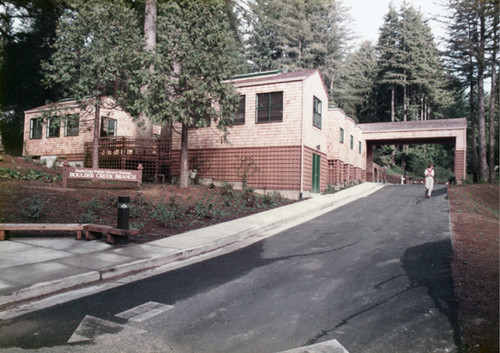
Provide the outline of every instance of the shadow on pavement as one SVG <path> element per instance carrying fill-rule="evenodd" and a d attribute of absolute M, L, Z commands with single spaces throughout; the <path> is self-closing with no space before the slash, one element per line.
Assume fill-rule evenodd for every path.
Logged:
<path fill-rule="evenodd" d="M 458 311 L 458 307 L 454 293 L 453 280 L 450 265 L 450 259 L 452 255 L 452 246 L 451 242 L 448 238 L 447 240 L 426 243 L 406 250 L 402 258 L 402 263 L 404 268 L 413 287 L 421 286 L 425 286 L 429 295 L 432 299 L 440 313 L 446 316 L 454 332 L 453 336 L 455 344 L 459 352 L 465 352 L 463 338 Z"/>

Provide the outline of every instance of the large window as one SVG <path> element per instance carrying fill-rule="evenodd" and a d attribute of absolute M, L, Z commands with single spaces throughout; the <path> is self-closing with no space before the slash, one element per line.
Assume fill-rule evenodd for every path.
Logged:
<path fill-rule="evenodd" d="M 344 129 L 342 128 L 340 128 L 340 143 L 344 143 Z"/>
<path fill-rule="evenodd" d="M 103 118 L 102 117 L 100 137 L 116 136 L 117 130 L 117 120 L 115 119 L 107 118 Z"/>
<path fill-rule="evenodd" d="M 30 139 L 40 139 L 42 138 L 42 134 L 43 118 L 31 118 L 30 121 Z"/>
<path fill-rule="evenodd" d="M 283 93 L 281 90 L 280 92 L 276 92 L 257 94 L 257 107 L 256 118 L 257 122 L 279 122 L 283 120 Z"/>
<path fill-rule="evenodd" d="M 79 116 L 78 114 L 75 114 L 71 115 L 67 115 L 65 118 L 65 124 L 64 135 L 67 136 L 78 136 L 79 134 Z"/>
<path fill-rule="evenodd" d="M 313 108 L 313 125 L 321 129 L 322 125 L 322 102 L 318 98 L 314 97 Z"/>
<path fill-rule="evenodd" d="M 246 97 L 245 95 L 241 95 L 240 98 L 239 102 L 238 109 L 234 117 L 233 124 L 234 125 L 244 125 L 245 123 L 245 113 Z"/>
<path fill-rule="evenodd" d="M 60 133 L 60 119 L 56 117 L 51 117 L 47 119 L 47 124 L 46 135 L 48 138 L 59 137 Z"/>
<path fill-rule="evenodd" d="M 353 135 L 350 135 L 350 149 L 353 149 L 354 147 L 354 139 Z"/>

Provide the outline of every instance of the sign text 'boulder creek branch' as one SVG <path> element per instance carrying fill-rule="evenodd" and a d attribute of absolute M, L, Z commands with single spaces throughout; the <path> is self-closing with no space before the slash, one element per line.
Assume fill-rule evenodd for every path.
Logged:
<path fill-rule="evenodd" d="M 71 167 L 65 167 L 63 174 L 63 187 L 66 187 L 66 183 L 67 179 L 97 180 L 110 181 L 122 181 L 137 182 L 139 187 L 142 182 L 142 166 L 140 163 L 137 170 L 130 170 L 108 169 L 95 169 L 91 168 Z"/>

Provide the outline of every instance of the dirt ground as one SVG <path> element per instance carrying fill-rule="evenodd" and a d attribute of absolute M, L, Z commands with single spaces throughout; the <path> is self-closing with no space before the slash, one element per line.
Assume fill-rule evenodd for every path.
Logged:
<path fill-rule="evenodd" d="M 118 195 L 131 197 L 130 226 L 141 230 L 142 235 L 130 241 L 141 243 L 258 212 L 293 202 L 276 196 L 264 197 L 227 188 L 194 185 L 183 189 L 175 185 L 159 184 L 145 184 L 139 192 L 131 183 L 113 183 L 99 184 L 83 181 L 69 181 L 67 189 L 62 189 L 60 177 L 61 169 L 48 168 L 17 157 L 4 156 L 0 162 L 0 222 L 43 223 L 95 223 L 109 225 L 116 225 L 116 202 Z M 454 253 L 451 264 L 457 298 L 463 325 L 463 330 L 468 353 L 499 352 L 499 185 L 475 184 L 449 187 L 450 217 L 452 228 Z M 69 236 L 58 234 L 48 234 L 52 236 Z"/>
<path fill-rule="evenodd" d="M 130 197 L 130 228 L 139 229 L 141 234 L 130 239 L 131 242 L 143 243 L 198 228 L 241 217 L 294 202 L 283 198 L 278 194 L 270 194 L 266 196 L 234 189 L 229 186 L 223 187 L 192 185 L 188 188 L 181 188 L 176 185 L 144 183 L 139 191 L 136 183 L 124 182 L 95 182 L 80 180 L 68 180 L 66 189 L 62 189 L 62 182 L 59 176 L 62 172 L 61 168 L 48 168 L 20 158 L 5 156 L 0 165 L 0 223 L 91 223 L 117 226 L 117 196 Z M 67 236 L 52 232 L 51 236 Z M 17 234 L 26 236 L 26 232 Z M 11 233 L 16 236 L 16 232 Z"/>
<path fill-rule="evenodd" d="M 463 329 L 468 352 L 499 353 L 499 185 L 475 184 L 473 185 L 454 186 L 449 188 L 450 214 L 452 228 L 454 253 L 451 264 L 456 294 L 463 323 Z"/>

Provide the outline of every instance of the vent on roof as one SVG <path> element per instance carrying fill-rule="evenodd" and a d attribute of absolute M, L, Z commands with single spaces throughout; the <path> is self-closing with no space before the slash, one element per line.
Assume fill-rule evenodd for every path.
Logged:
<path fill-rule="evenodd" d="M 251 73 L 238 75 L 233 77 L 232 79 L 240 79 L 253 78 L 257 77 L 274 75 L 281 74 L 282 72 L 282 70 L 271 70 L 273 71 L 257 72 Z"/>

